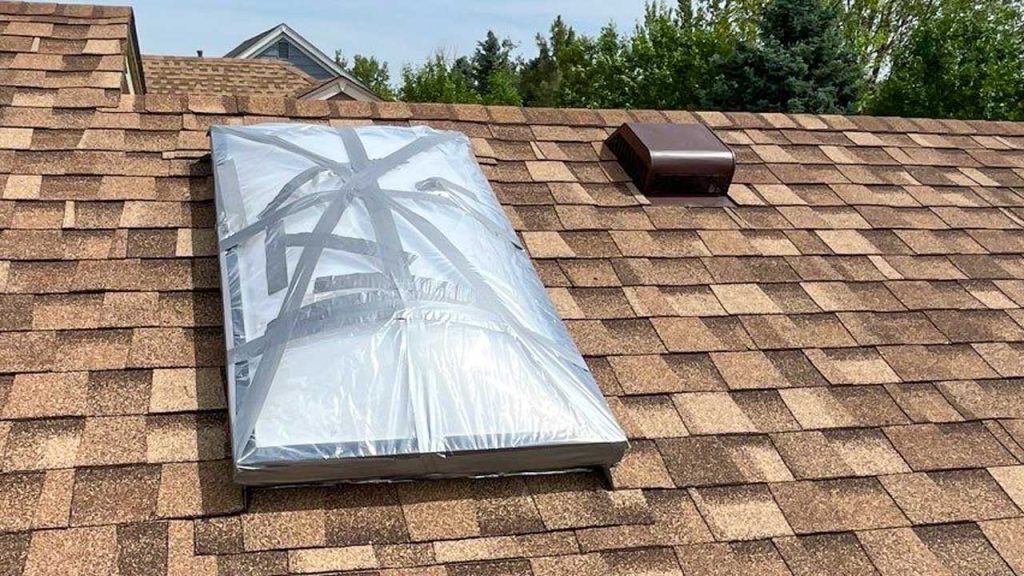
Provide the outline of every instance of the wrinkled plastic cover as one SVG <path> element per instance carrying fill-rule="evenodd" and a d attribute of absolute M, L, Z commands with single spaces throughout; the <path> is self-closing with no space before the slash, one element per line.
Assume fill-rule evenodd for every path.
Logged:
<path fill-rule="evenodd" d="M 464 134 L 419 127 L 336 128 L 293 124 L 215 126 L 211 129 L 228 363 L 228 391 L 236 481 L 261 484 L 483 475 L 611 466 L 621 458 L 627 442 L 477 163 Z"/>

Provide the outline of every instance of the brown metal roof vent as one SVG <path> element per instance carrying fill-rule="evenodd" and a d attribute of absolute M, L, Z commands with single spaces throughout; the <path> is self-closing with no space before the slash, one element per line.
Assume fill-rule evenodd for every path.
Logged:
<path fill-rule="evenodd" d="M 607 139 L 606 144 L 643 194 L 650 196 L 693 196 L 697 197 L 724 196 L 727 192 L 735 170 L 735 155 L 707 126 L 699 124 L 624 123 Z"/>

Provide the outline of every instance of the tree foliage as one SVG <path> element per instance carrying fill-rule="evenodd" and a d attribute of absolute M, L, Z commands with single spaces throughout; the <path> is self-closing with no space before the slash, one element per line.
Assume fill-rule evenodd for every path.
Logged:
<path fill-rule="evenodd" d="M 353 57 L 352 72 L 385 97 L 395 96 L 408 101 L 457 102 L 561 107 L 699 109 L 835 113 L 875 112 L 888 114 L 998 118 L 1022 118 L 1024 97 L 1024 31 L 1021 0 L 679 0 L 673 5 L 653 0 L 632 28 L 624 31 L 609 23 L 593 35 L 582 34 L 559 15 L 544 34 L 536 35 L 534 56 L 522 59 L 514 42 L 489 30 L 468 57 L 436 53 L 421 64 L 402 68 L 398 90 L 390 89 L 386 66 L 371 58 Z"/>
<path fill-rule="evenodd" d="M 910 35 L 906 44 L 898 49 L 890 74 L 882 83 L 869 105 L 870 112 L 880 114 L 925 117 L 972 118 L 1024 120 L 1024 10 L 1020 3 L 1003 0 L 949 0 L 933 13 L 926 16 Z"/>
<path fill-rule="evenodd" d="M 406 66 L 402 72 L 402 83 L 399 92 L 403 100 L 409 101 L 474 103 L 522 105 L 518 87 L 521 63 L 511 55 L 516 45 L 509 39 L 501 39 L 492 31 L 488 31 L 484 39 L 479 42 L 473 55 L 450 58 L 440 51 L 418 67 Z"/>
<path fill-rule="evenodd" d="M 493 31 L 488 30 L 484 39 L 477 43 L 477 47 L 470 61 L 471 75 L 474 87 L 485 101 L 499 96 L 501 92 L 507 91 L 507 86 L 492 86 L 492 80 L 502 83 L 514 82 L 516 78 L 517 65 L 512 56 L 512 52 L 516 46 L 510 39 L 499 39 Z"/>
<path fill-rule="evenodd" d="M 413 102 L 470 103 L 478 102 L 479 98 L 465 69 L 465 65 L 461 65 L 457 59 L 453 60 L 441 52 L 437 52 L 419 67 L 405 66 L 401 72 L 402 83 L 398 93 L 401 100 Z"/>
<path fill-rule="evenodd" d="M 904 44 L 912 31 L 924 15 L 928 14 L 935 6 L 938 0 L 839 0 L 836 5 L 840 12 L 842 32 L 861 60 L 869 87 L 875 85 L 891 66 L 893 51 Z"/>
<path fill-rule="evenodd" d="M 723 62 L 721 78 L 716 88 L 715 102 L 720 108 L 737 110 L 829 113 L 848 113 L 854 111 L 861 89 L 862 73 L 861 64 L 841 32 L 839 12 L 835 7 L 824 5 L 821 0 L 774 0 L 765 7 L 755 42 L 741 40 L 732 55 Z"/>
<path fill-rule="evenodd" d="M 341 67 L 351 74 L 384 100 L 394 100 L 395 94 L 391 86 L 390 74 L 387 63 L 382 63 L 374 56 L 367 57 L 360 54 L 354 55 L 351 63 L 337 50 L 334 58 Z"/>

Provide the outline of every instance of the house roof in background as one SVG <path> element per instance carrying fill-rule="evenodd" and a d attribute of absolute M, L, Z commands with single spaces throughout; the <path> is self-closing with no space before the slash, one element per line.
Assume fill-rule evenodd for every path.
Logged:
<path fill-rule="evenodd" d="M 278 96 L 295 96 L 305 92 L 318 84 L 317 80 L 287 62 L 274 59 L 253 59 L 159 56 L 146 55 L 142 57 L 146 77 L 148 94 L 203 95 L 234 95 L 238 94 Z"/>
<path fill-rule="evenodd" d="M 284 24 L 282 23 L 257 34 L 245 40 L 237 46 L 225 54 L 225 57 L 235 57 L 244 52 L 252 46 L 273 34 Z"/>
<path fill-rule="evenodd" d="M 98 60 L 78 53 L 21 62 L 16 75 L 0 69 L 0 510 L 0 572 L 14 573 L 207 574 L 366 571 L 388 574 L 772 574 L 1024 571 L 1024 194 L 1024 123 L 745 113 L 552 109 L 298 100 L 291 98 L 157 95 L 97 97 L 91 88 L 37 87 L 39 82 Z M 223 375 L 224 352 L 208 132 L 209 125 L 286 120 L 336 125 L 423 124 L 467 133 L 480 163 L 633 446 L 606 486 L 589 474 L 243 491 L 231 482 Z M 634 188 L 602 141 L 624 121 L 705 123 L 737 153 L 730 206 L 653 205 Z M 10 63 L 13 47 L 50 45 L 45 18 L 22 25 L 0 14 L 0 55 Z M 91 73 L 66 75 L 85 83 Z"/>
<path fill-rule="evenodd" d="M 335 77 L 318 82 L 300 94 L 299 98 L 310 100 L 327 100 L 343 93 L 351 99 L 370 102 L 381 100 L 378 96 L 363 84 L 358 82 L 354 82 L 346 77 Z"/>
<path fill-rule="evenodd" d="M 373 92 L 336 62 L 286 24 L 282 23 L 277 26 L 247 40 L 227 53 L 224 57 L 243 58 L 253 58 L 269 46 L 283 38 L 287 38 L 294 45 L 324 68 L 332 72 L 338 77 L 343 78 L 360 92 L 370 95 L 373 98 L 355 98 L 362 100 L 375 100 L 379 99 Z"/>

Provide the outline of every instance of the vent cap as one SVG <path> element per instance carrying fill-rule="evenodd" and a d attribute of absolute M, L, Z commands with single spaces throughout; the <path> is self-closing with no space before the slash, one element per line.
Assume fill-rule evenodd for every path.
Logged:
<path fill-rule="evenodd" d="M 651 196 L 724 196 L 727 192 L 735 170 L 735 155 L 711 130 L 701 124 L 636 123 L 624 123 L 607 139 L 606 144 L 643 194 Z"/>

